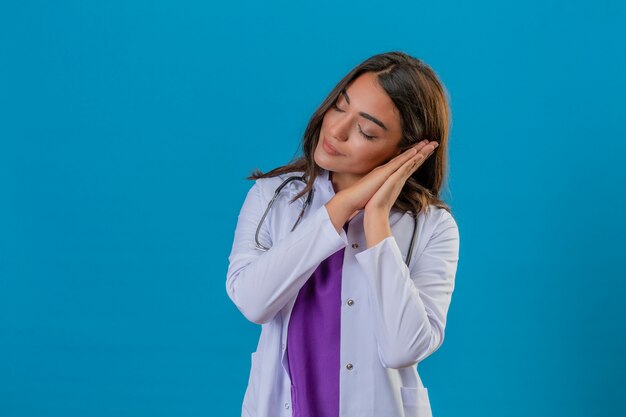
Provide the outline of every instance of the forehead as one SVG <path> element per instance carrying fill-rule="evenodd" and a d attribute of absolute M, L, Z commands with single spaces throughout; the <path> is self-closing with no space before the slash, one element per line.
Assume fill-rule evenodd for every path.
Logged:
<path fill-rule="evenodd" d="M 355 111 L 367 113 L 382 121 L 388 128 L 390 134 L 395 135 L 400 129 L 400 118 L 397 109 L 390 98 L 378 82 L 377 75 L 371 72 L 366 72 L 355 79 L 346 87 L 346 91 L 350 100 L 350 107 L 354 107 Z M 342 93 L 339 98 L 345 100 Z"/>

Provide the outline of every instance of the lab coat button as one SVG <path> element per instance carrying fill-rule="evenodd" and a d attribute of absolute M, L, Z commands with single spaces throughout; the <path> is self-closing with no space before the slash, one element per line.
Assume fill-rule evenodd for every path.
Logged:
<path fill-rule="evenodd" d="M 346 367 L 348 370 L 352 370 L 353 369 L 353 365 L 350 363 L 349 362 L 346 366 Z"/>
<path fill-rule="evenodd" d="M 354 303 L 355 302 L 351 299 L 349 299 L 348 298 L 347 303 L 348 306 L 352 306 Z"/>
<path fill-rule="evenodd" d="M 290 407 L 289 403 L 287 401 L 284 405 L 285 409 L 289 409 Z"/>
<path fill-rule="evenodd" d="M 352 246 L 352 248 L 356 248 L 355 249 L 359 247 L 358 243 L 353 243 Z"/>

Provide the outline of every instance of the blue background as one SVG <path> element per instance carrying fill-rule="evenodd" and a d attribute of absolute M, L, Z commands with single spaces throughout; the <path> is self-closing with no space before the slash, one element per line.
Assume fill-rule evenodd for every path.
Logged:
<path fill-rule="evenodd" d="M 541 1 L 516 2 L 329 2 L 235 2 L 213 6 L 209 2 L 141 1 L 3 1 L 0 6 L 0 417 L 45 416 L 239 416 L 250 364 L 261 327 L 246 321 L 226 296 L 225 278 L 237 215 L 251 182 L 244 179 L 255 166 L 265 171 L 285 163 L 296 153 L 309 116 L 339 79 L 362 60 L 376 53 L 399 49 L 422 59 L 434 68 L 449 91 L 453 116 L 448 184 L 443 196 L 452 209 L 460 230 L 460 259 L 444 345 L 419 366 L 436 416 L 626 416 L 626 354 L 625 187 L 626 8 L 618 1 Z"/>

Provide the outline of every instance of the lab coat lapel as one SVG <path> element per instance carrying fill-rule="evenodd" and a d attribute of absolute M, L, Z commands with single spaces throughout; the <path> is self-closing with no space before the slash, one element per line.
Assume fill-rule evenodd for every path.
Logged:
<path fill-rule="evenodd" d="M 323 168 L 315 181 L 314 186 L 314 192 L 311 206 L 306 209 L 304 216 L 302 222 L 312 213 L 317 209 L 330 200 L 335 193 L 329 178 L 329 172 Z M 282 321 L 282 342 L 281 363 L 286 373 L 290 376 L 286 352 L 288 327 L 291 314 L 297 298 L 297 294 L 281 309 Z M 296 210 L 296 206 L 290 205 L 287 209 Z M 301 207 L 297 208 L 298 212 Z M 306 193 L 303 197 L 306 198 Z"/>
<path fill-rule="evenodd" d="M 329 171 L 322 168 L 320 173 L 316 179 L 314 186 L 315 189 L 311 206 L 307 208 L 304 216 L 303 221 L 307 218 L 309 214 L 313 212 L 322 205 L 327 203 L 335 194 L 335 192 L 329 177 Z M 281 311 L 282 317 L 282 340 L 281 363 L 287 375 L 290 375 L 288 361 L 286 354 L 287 338 L 288 329 L 290 317 L 297 298 L 296 294 Z M 392 230 L 404 215 L 402 212 L 392 209 L 389 219 Z M 362 210 L 350 221 L 362 223 L 364 215 L 364 211 Z M 291 205 L 285 209 L 300 210 L 299 206 Z"/>

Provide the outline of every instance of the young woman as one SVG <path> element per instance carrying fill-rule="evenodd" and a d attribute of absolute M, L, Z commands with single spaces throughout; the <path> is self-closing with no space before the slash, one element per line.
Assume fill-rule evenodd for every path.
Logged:
<path fill-rule="evenodd" d="M 444 180 L 449 124 L 449 109 L 445 89 L 431 68 L 421 61 L 400 51 L 374 55 L 350 71 L 335 87 L 313 115 L 303 137 L 303 157 L 265 174 L 256 171 L 247 179 L 256 179 L 248 192 L 238 218 L 225 286 L 229 297 L 247 319 L 263 326 L 257 348 L 251 356 L 251 371 L 242 406 L 243 417 L 365 417 L 431 416 L 429 397 L 415 366 L 441 346 L 455 280 L 459 249 L 459 230 L 448 206 L 438 198 Z"/>

